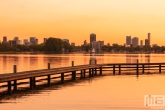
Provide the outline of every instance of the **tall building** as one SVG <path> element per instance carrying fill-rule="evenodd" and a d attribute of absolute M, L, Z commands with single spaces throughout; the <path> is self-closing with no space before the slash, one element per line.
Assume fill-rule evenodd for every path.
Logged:
<path fill-rule="evenodd" d="M 151 43 L 151 37 L 150 39 L 151 36 L 150 35 L 152 34 L 148 33 L 148 46 L 152 45 L 151 44 L 150 41 Z"/>
<path fill-rule="evenodd" d="M 131 45 L 131 36 L 126 36 L 126 45 Z"/>
<path fill-rule="evenodd" d="M 87 45 L 87 41 L 85 40 L 83 45 L 86 46 Z"/>
<path fill-rule="evenodd" d="M 147 39 L 145 39 L 145 46 L 149 46 L 149 40 Z"/>
<path fill-rule="evenodd" d="M 12 40 L 17 41 L 19 40 L 19 37 L 13 37 L 15 38 Z"/>
<path fill-rule="evenodd" d="M 16 41 L 12 40 L 9 40 L 9 43 L 11 47 L 15 47 L 16 45 Z"/>
<path fill-rule="evenodd" d="M 69 43 L 69 39 L 64 39 L 61 41 Z"/>
<path fill-rule="evenodd" d="M 97 41 L 100 42 L 100 47 L 101 49 L 104 45 L 104 41 Z"/>
<path fill-rule="evenodd" d="M 72 41 L 71 46 L 75 46 L 75 43 L 73 42 Z"/>
<path fill-rule="evenodd" d="M 17 43 L 15 44 L 20 44 L 19 37 L 14 37 L 14 39 L 13 40 Z"/>
<path fill-rule="evenodd" d="M 137 41 L 139 40 L 138 37 L 134 37 L 133 39 L 132 37 L 132 45 L 133 47 L 137 47 L 139 42 Z"/>
<path fill-rule="evenodd" d="M 43 41 L 43 43 L 46 43 L 47 39 L 48 38 L 44 38 Z"/>
<path fill-rule="evenodd" d="M 30 37 L 30 44 L 35 44 L 36 40 L 36 38 L 34 37 Z"/>
<path fill-rule="evenodd" d="M 24 39 L 23 42 L 24 45 L 28 45 L 29 44 L 28 39 Z"/>
<path fill-rule="evenodd" d="M 35 39 L 35 44 L 38 44 L 38 39 Z"/>
<path fill-rule="evenodd" d="M 143 40 L 140 40 L 140 45 L 142 48 L 143 44 Z"/>
<path fill-rule="evenodd" d="M 7 36 L 4 36 L 3 39 L 3 43 L 6 43 L 7 41 Z"/>
<path fill-rule="evenodd" d="M 91 35 L 90 33 L 90 43 L 91 45 L 93 41 L 96 41 L 96 34 L 92 33 Z"/>
<path fill-rule="evenodd" d="M 101 50 L 104 45 L 104 41 L 93 41 L 92 44 L 92 49 L 96 50 L 94 51 L 97 52 L 101 52 Z"/>

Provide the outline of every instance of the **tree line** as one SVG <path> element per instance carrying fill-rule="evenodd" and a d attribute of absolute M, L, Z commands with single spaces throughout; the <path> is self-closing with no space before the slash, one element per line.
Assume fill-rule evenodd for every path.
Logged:
<path fill-rule="evenodd" d="M 110 51 L 119 52 L 125 52 L 123 51 L 130 52 L 164 52 L 165 50 L 165 46 L 154 46 L 152 47 L 148 46 L 144 46 L 140 47 L 142 46 L 132 47 L 127 47 L 119 45 L 116 45 L 112 46 L 103 46 L 102 49 L 103 52 L 112 52 Z"/>
<path fill-rule="evenodd" d="M 26 45 L 19 45 L 21 44 L 12 46 L 8 43 L 0 43 L 0 52 L 26 52 L 24 51 L 31 52 L 52 52 L 59 53 L 64 51 L 65 52 L 69 52 L 73 51 L 73 47 L 67 42 L 63 41 L 62 40 L 58 38 L 53 38 L 51 37 L 47 39 L 46 43 L 38 44 L 32 44 L 28 46 Z"/>

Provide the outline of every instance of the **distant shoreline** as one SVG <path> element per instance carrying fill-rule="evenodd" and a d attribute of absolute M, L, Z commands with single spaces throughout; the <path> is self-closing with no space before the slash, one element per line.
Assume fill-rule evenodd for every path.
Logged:
<path fill-rule="evenodd" d="M 63 53 L 49 52 L 0 52 L 0 54 L 90 54 L 90 52 L 67 52 Z M 96 54 L 165 54 L 164 52 L 149 52 L 151 53 L 145 52 L 102 52 L 98 53 L 93 53 Z"/>

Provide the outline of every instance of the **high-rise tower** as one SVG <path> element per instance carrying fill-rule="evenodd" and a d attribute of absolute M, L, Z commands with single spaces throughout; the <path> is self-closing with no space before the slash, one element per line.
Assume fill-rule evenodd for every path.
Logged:
<path fill-rule="evenodd" d="M 151 43 L 150 45 L 151 41 L 151 37 L 150 39 L 151 36 L 150 35 L 152 34 L 148 33 L 148 44 L 150 47 Z"/>
<path fill-rule="evenodd" d="M 96 41 L 96 34 L 92 33 L 91 35 L 90 33 L 90 43 L 91 45 L 93 41 Z"/>

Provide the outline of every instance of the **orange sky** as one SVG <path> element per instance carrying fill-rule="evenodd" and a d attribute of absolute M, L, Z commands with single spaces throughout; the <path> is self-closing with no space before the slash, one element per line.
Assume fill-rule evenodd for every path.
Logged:
<path fill-rule="evenodd" d="M 149 31 L 151 34 L 151 45 L 156 43 L 160 45 L 165 45 L 164 41 L 165 35 L 165 0 L 0 0 L 0 34 L 1 38 L 6 35 L 9 39 L 13 39 L 13 37 L 18 36 L 21 40 L 33 36 L 39 38 L 39 43 L 43 42 L 43 37 L 48 37 L 69 38 L 70 42 L 74 42 L 78 45 L 82 44 L 85 39 L 89 42 L 89 33 L 96 33 L 97 37 L 97 40 L 104 40 L 106 44 L 108 43 L 112 44 L 113 43 L 125 44 L 125 36 L 130 35 L 133 37 L 138 37 L 143 40 L 148 37 L 146 36 Z"/>

